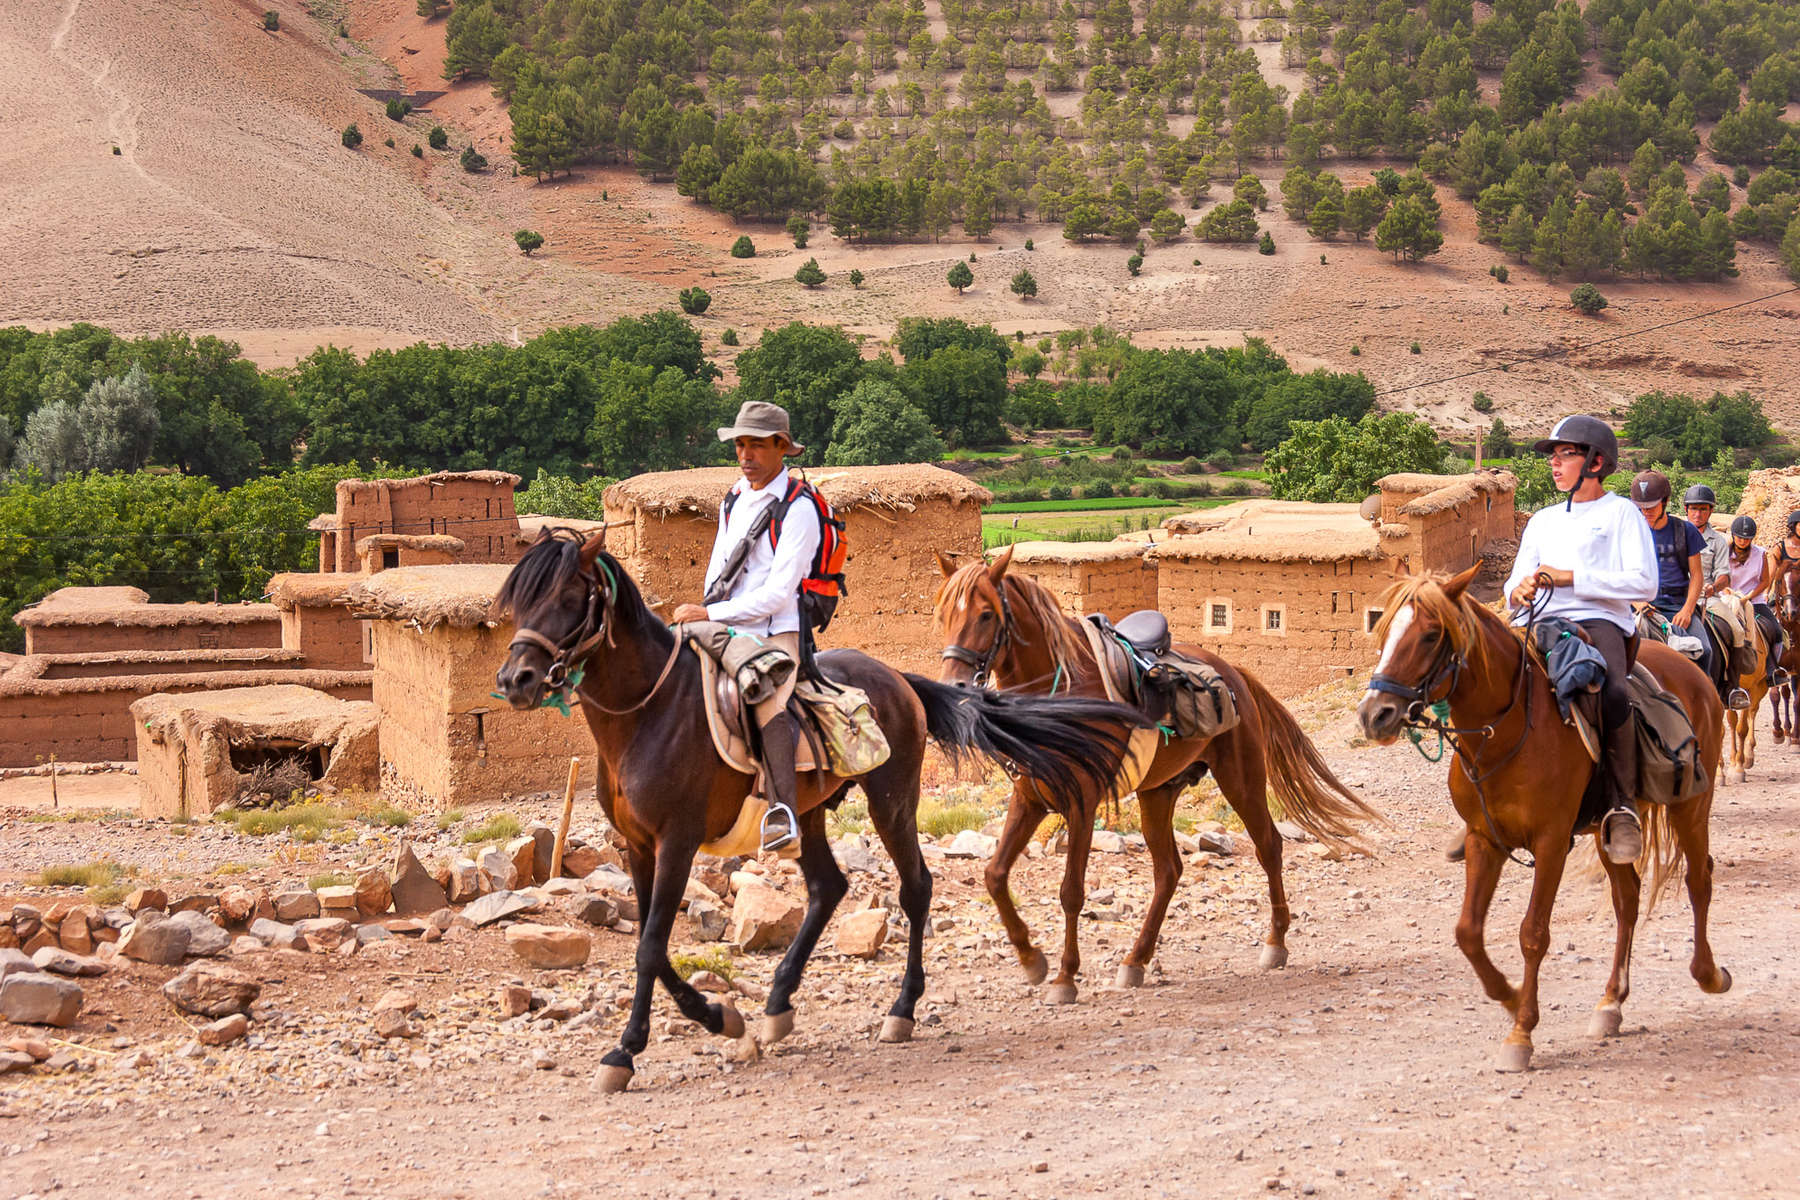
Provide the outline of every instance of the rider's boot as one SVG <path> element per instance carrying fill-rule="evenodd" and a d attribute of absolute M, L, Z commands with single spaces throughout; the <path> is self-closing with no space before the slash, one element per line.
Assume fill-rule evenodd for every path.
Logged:
<path fill-rule="evenodd" d="M 1602 848 L 1609 861 L 1618 864 L 1635 862 L 1642 850 L 1642 830 L 1635 797 L 1637 776 L 1637 744 L 1633 721 L 1628 717 L 1615 728 L 1605 732 L 1605 790 L 1608 807 L 1601 824 Z"/>
<path fill-rule="evenodd" d="M 795 727 L 791 715 L 782 711 L 761 728 L 765 797 L 769 807 L 761 824 L 761 846 L 764 851 L 780 850 L 798 839 L 799 829 L 795 800 L 797 783 L 795 764 Z"/>

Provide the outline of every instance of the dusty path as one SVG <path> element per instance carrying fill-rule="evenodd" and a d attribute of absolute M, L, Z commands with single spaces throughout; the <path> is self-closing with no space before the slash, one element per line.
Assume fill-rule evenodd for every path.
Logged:
<path fill-rule="evenodd" d="M 593 1088 L 592 1073 L 617 1032 L 617 1016 L 590 1030 L 495 1031 L 492 998 L 512 971 L 494 934 L 336 964 L 286 955 L 259 970 L 289 1022 L 268 1024 L 261 1049 L 229 1048 L 193 1064 L 172 1054 L 183 1035 L 141 969 L 100 1004 L 124 1033 L 110 1044 L 99 1027 L 73 1037 L 95 1046 L 157 1048 L 145 1070 L 9 1078 L 0 1088 L 0 1195 L 203 1197 L 258 1191 L 280 1196 L 473 1196 L 581 1193 L 698 1196 L 1245 1196 L 1274 1189 L 1353 1196 L 1790 1195 L 1800 1162 L 1791 1122 L 1800 1032 L 1789 979 L 1800 956 L 1792 813 L 1800 754 L 1770 744 L 1751 784 L 1722 793 L 1714 824 L 1718 877 L 1713 944 L 1737 983 L 1725 997 L 1704 997 L 1686 976 L 1691 924 L 1682 899 L 1669 900 L 1645 924 L 1622 1039 L 1598 1046 L 1582 1036 L 1610 952 L 1611 912 L 1594 886 L 1566 884 L 1546 973 L 1535 1071 L 1521 1077 L 1486 1070 L 1506 1019 L 1482 997 L 1450 938 L 1461 874 L 1438 856 L 1450 828 L 1439 774 L 1406 749 L 1351 749 L 1342 715 L 1317 736 L 1331 759 L 1394 818 L 1377 861 L 1334 862 L 1289 844 L 1293 965 L 1268 975 L 1253 966 L 1267 903 L 1249 856 L 1189 863 L 1149 989 L 1127 994 L 1104 988 L 1136 922 L 1083 921 L 1086 985 L 1077 1008 L 1045 1008 L 1019 979 L 970 861 L 938 864 L 939 914 L 954 923 L 928 943 L 930 986 L 914 1045 L 876 1046 L 869 1038 L 897 978 L 891 949 L 874 965 L 822 955 L 800 997 L 798 1034 L 759 1063 L 736 1067 L 663 1001 L 633 1092 L 609 1099 Z M 396 982 L 422 990 L 428 1036 L 395 1052 L 353 1046 L 373 995 Z M 1098 855 L 1089 890 L 1116 889 L 1116 911 L 1132 914 L 1148 893 L 1146 860 Z M 598 959 L 576 977 L 532 979 L 545 988 L 616 987 L 629 963 L 630 939 L 601 933 Z M 1053 935 L 1055 859 L 1028 864 L 1013 884 L 1039 937 Z M 1525 878 L 1509 872 L 1490 929 L 1500 964 L 1515 973 Z M 39 826 L 34 851 L 0 834 L 26 857 L 79 826 Z M 738 956 L 745 975 L 767 981 L 771 958 Z"/>

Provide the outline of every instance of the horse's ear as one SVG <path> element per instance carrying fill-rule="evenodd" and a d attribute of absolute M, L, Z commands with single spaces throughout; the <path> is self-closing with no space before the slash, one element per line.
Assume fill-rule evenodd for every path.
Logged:
<path fill-rule="evenodd" d="M 990 581 L 997 586 L 1006 573 L 1012 559 L 1014 551 L 1014 546 L 1009 544 L 993 561 L 988 567 L 987 572 Z"/>
<path fill-rule="evenodd" d="M 942 551 L 933 550 L 934 557 L 941 574 L 947 580 L 954 576 L 958 568 L 949 555 Z"/>
<path fill-rule="evenodd" d="M 604 548 L 606 532 L 606 525 L 602 524 L 598 530 L 582 544 L 579 554 L 580 562 L 583 568 L 591 567 Z"/>
<path fill-rule="evenodd" d="M 1479 558 L 1470 567 L 1454 576 L 1444 584 L 1444 591 L 1451 600 L 1458 600 L 1469 586 L 1479 574 L 1485 561 Z"/>

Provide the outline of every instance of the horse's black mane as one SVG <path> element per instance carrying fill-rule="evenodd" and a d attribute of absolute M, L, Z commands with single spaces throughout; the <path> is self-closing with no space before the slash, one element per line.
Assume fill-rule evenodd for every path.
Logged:
<path fill-rule="evenodd" d="M 561 527 L 547 531 L 526 551 L 504 581 L 496 599 L 502 615 L 516 615 L 522 609 L 529 610 L 580 572 L 582 537 L 576 530 Z M 657 624 L 634 580 L 614 556 L 602 549 L 596 559 L 596 565 L 614 585 L 611 608 L 616 618 L 633 625 L 649 622 Z"/>

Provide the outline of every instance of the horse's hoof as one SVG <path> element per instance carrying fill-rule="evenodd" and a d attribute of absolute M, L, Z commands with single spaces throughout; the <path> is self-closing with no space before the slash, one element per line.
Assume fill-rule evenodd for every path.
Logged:
<path fill-rule="evenodd" d="M 1730 773 L 1730 782 L 1737 784 L 1742 784 L 1746 782 L 1746 772 L 1743 770 L 1735 770 Z"/>
<path fill-rule="evenodd" d="M 631 1067 L 606 1065 L 599 1069 L 596 1078 L 600 1091 L 606 1094 L 622 1093 L 626 1090 L 635 1072 Z"/>
<path fill-rule="evenodd" d="M 1043 998 L 1043 1003 L 1051 1005 L 1071 1005 L 1077 1002 L 1078 992 L 1077 987 L 1071 983 L 1058 983 L 1050 986 L 1046 991 Z"/>
<path fill-rule="evenodd" d="M 1529 1070 L 1533 1047 L 1529 1042 L 1516 1042 L 1509 1040 L 1502 1044 L 1494 1064 L 1494 1070 L 1499 1073 L 1519 1073 Z"/>
<path fill-rule="evenodd" d="M 721 1003 L 721 1028 L 718 1035 L 735 1041 L 743 1036 L 747 1028 L 744 1019 L 737 1009 L 731 1003 Z"/>
<path fill-rule="evenodd" d="M 1604 1005 L 1597 1008 L 1591 1017 L 1588 1032 L 1590 1038 L 1601 1040 L 1618 1036 L 1622 1025 L 1622 1010 L 1616 1005 Z"/>
<path fill-rule="evenodd" d="M 1019 959 L 1024 970 L 1028 983 L 1034 986 L 1041 984 L 1047 976 L 1048 970 L 1047 958 L 1040 949 L 1033 947 Z"/>
<path fill-rule="evenodd" d="M 1720 967 L 1710 985 L 1703 983 L 1702 990 L 1709 994 L 1722 994 L 1729 991 L 1732 985 L 1732 978 L 1728 970 Z"/>
<path fill-rule="evenodd" d="M 1288 962 L 1288 952 L 1285 946 L 1265 944 L 1262 949 L 1258 965 L 1264 970 L 1283 968 Z"/>
<path fill-rule="evenodd" d="M 763 1046 L 771 1046 L 788 1037 L 793 1032 L 795 1015 L 792 1008 L 779 1014 L 766 1014 L 763 1020 L 761 1032 L 758 1039 Z"/>
<path fill-rule="evenodd" d="M 1122 988 L 1141 988 L 1144 984 L 1145 972 L 1142 966 L 1126 963 L 1120 965 L 1116 973 L 1115 986 Z"/>
<path fill-rule="evenodd" d="M 878 1042 L 894 1044 L 911 1042 L 913 1036 L 916 1022 L 910 1018 L 889 1015 L 884 1020 L 878 1036 Z"/>

